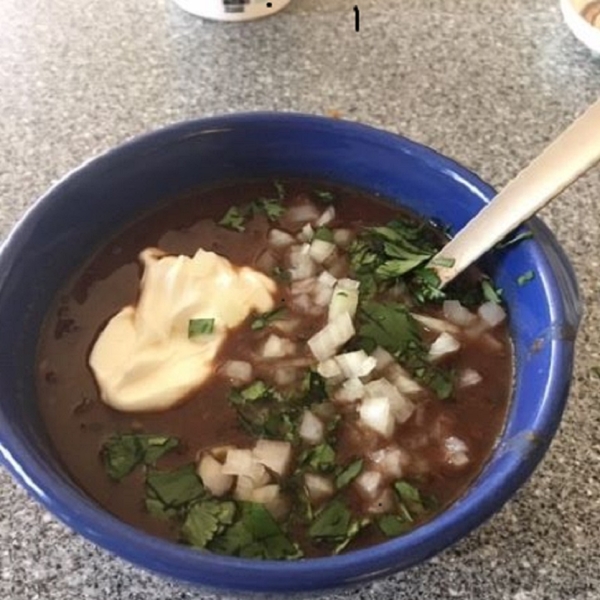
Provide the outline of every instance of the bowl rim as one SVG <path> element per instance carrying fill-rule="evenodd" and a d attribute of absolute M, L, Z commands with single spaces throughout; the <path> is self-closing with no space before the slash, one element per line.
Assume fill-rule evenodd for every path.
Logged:
<path fill-rule="evenodd" d="M 34 461 L 25 446 L 10 430 L 0 413 L 0 459 L 12 474 L 31 495 L 67 525 L 98 545 L 142 567 L 185 582 L 238 592 L 304 592 L 334 588 L 371 579 L 409 567 L 430 557 L 460 539 L 481 524 L 500 508 L 531 474 L 543 456 L 557 428 L 566 403 L 573 360 L 574 339 L 553 339 L 549 341 L 552 360 L 536 425 L 542 439 L 518 453 L 508 453 L 497 472 L 486 481 L 485 489 L 477 488 L 468 503 L 456 502 L 431 521 L 402 537 L 374 546 L 339 556 L 286 562 L 253 560 L 221 556 L 188 548 L 154 537 L 122 522 L 79 492 L 56 480 Z M 135 156 L 154 147 L 167 145 L 187 136 L 262 124 L 281 127 L 298 127 L 358 138 L 369 144 L 377 143 L 401 149 L 429 166 L 446 170 L 459 178 L 486 204 L 495 194 L 494 189 L 465 167 L 432 149 L 399 135 L 360 123 L 300 113 L 252 112 L 216 116 L 180 122 L 131 138 L 87 161 L 61 178 L 29 208 L 0 247 L 0 264 L 13 260 L 9 251 L 20 234 L 61 189 L 80 173 L 128 156 Z M 535 233 L 537 243 L 555 254 L 572 286 L 572 303 L 576 308 L 570 315 L 556 281 L 555 269 L 541 247 L 536 268 L 541 274 L 552 322 L 577 328 L 580 315 L 577 287 L 573 272 L 563 251 L 547 227 L 536 218 L 527 223 Z"/>

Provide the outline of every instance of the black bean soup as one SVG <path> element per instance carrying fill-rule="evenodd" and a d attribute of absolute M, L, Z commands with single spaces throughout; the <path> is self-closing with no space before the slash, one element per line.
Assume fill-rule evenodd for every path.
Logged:
<path fill-rule="evenodd" d="M 75 481 L 102 506 L 122 520 L 152 534 L 211 551 L 245 557 L 279 559 L 324 556 L 372 545 L 403 534 L 434 516 L 462 494 L 482 468 L 502 430 L 512 386 L 512 353 L 504 311 L 491 281 L 473 268 L 448 289 L 440 290 L 434 271 L 425 265 L 445 239 L 440 230 L 368 194 L 339 186 L 304 180 L 244 182 L 186 194 L 128 227 L 105 245 L 61 292 L 46 319 L 39 345 L 38 386 L 41 411 L 56 451 Z M 88 359 L 99 333 L 119 310 L 138 301 L 142 268 L 137 256 L 147 247 L 156 247 L 168 254 L 193 256 L 200 247 L 268 275 L 276 284 L 272 311 L 252 314 L 228 333 L 214 361 L 213 375 L 170 409 L 152 412 L 116 410 L 103 401 Z M 187 334 L 198 345 L 212 332 L 214 318 L 191 318 Z"/>

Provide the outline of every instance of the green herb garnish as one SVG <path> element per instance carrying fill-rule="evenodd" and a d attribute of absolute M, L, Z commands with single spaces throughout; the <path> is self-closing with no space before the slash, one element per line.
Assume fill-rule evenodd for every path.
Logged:
<path fill-rule="evenodd" d="M 313 240 L 319 240 L 324 241 L 329 243 L 333 243 L 334 239 L 332 230 L 323 226 L 316 229 L 313 236 Z"/>
<path fill-rule="evenodd" d="M 131 472 L 140 464 L 153 465 L 165 454 L 179 445 L 179 440 L 173 437 L 142 434 L 118 434 L 110 437 L 104 444 L 101 452 L 108 475 L 115 480 L 120 480 Z"/>
<path fill-rule="evenodd" d="M 261 330 L 267 327 L 277 320 L 281 320 L 286 313 L 286 309 L 282 306 L 271 311 L 266 312 L 259 315 L 252 321 L 251 325 L 251 329 L 256 331 Z"/>
<path fill-rule="evenodd" d="M 529 231 L 525 231 L 517 234 L 511 237 L 507 236 L 504 240 L 502 240 L 496 244 L 495 249 L 504 249 L 525 240 L 533 238 L 533 234 Z"/>
<path fill-rule="evenodd" d="M 315 189 L 317 190 L 313 190 L 314 195 L 318 198 L 319 201 L 326 204 L 330 204 L 334 202 L 335 198 L 333 193 L 329 191 L 321 190 Z"/>
<path fill-rule="evenodd" d="M 210 500 L 192 505 L 184 521 L 181 529 L 181 533 L 183 537 L 187 542 L 196 547 L 205 548 L 214 538 L 225 530 L 225 528 L 233 523 L 236 511 L 236 506 L 234 502 L 228 501 L 223 501 Z"/>
<path fill-rule="evenodd" d="M 277 221 L 282 216 L 286 209 L 282 205 L 280 199 L 270 199 L 262 198 L 255 201 L 250 204 L 250 212 L 255 216 L 259 214 L 265 215 L 267 219 L 272 222 Z"/>
<path fill-rule="evenodd" d="M 167 470 L 149 469 L 146 475 L 146 489 L 147 497 L 161 502 L 165 507 L 174 508 L 179 508 L 184 506 L 190 502 L 202 497 L 206 494 L 204 487 L 196 472 L 195 464 L 188 464 L 178 469 L 172 470 Z"/>
<path fill-rule="evenodd" d="M 388 537 L 397 537 L 412 529 L 413 525 L 411 522 L 404 519 L 398 515 L 385 515 L 377 519 L 377 525 L 384 535 Z"/>
<path fill-rule="evenodd" d="M 517 285 L 522 286 L 533 280 L 535 278 L 535 274 L 534 271 L 530 270 L 524 273 L 517 278 Z"/>
<path fill-rule="evenodd" d="M 491 302 L 498 304 L 501 304 L 501 297 L 500 299 L 501 290 L 496 290 L 488 279 L 484 278 L 481 282 L 481 287 L 483 296 L 486 301 Z"/>
<path fill-rule="evenodd" d="M 199 318 L 197 319 L 190 319 L 188 325 L 188 338 L 193 338 L 202 335 L 208 335 L 214 333 L 215 318 Z"/>
<path fill-rule="evenodd" d="M 300 455 L 299 462 L 302 467 L 310 467 L 313 471 L 320 472 L 329 472 L 333 470 L 335 466 L 335 452 L 331 445 L 326 443 L 323 443 L 305 451 Z"/>
<path fill-rule="evenodd" d="M 218 224 L 229 229 L 236 231 L 241 232 L 245 231 L 245 222 L 246 218 L 242 211 L 238 207 L 232 206 L 234 207 L 230 207 Z"/>
<path fill-rule="evenodd" d="M 337 476 L 335 480 L 335 485 L 338 490 L 343 488 L 350 484 L 360 473 L 363 467 L 363 459 L 357 459 L 344 468 Z"/>
<path fill-rule="evenodd" d="M 302 557 L 302 553 L 298 546 L 291 542 L 281 527 L 273 518 L 269 512 L 263 505 L 253 503 L 243 502 L 239 504 L 239 515 L 233 524 L 226 528 L 222 534 L 215 537 L 208 547 L 211 551 L 223 554 L 248 558 L 276 560 L 283 559 L 294 559 Z"/>
<path fill-rule="evenodd" d="M 347 546 L 370 521 L 367 519 L 356 519 L 352 517 L 352 513 L 342 501 L 338 499 L 334 499 L 320 510 L 316 515 L 308 530 L 308 534 L 314 541 L 325 542 L 335 544 L 333 553 L 337 554 L 347 547 Z"/>

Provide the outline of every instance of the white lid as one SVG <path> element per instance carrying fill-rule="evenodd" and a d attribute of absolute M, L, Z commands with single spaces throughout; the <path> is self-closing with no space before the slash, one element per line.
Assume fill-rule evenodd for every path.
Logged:
<path fill-rule="evenodd" d="M 267 16 L 274 14 L 285 7 L 292 0 L 273 0 L 269 1 L 263 0 L 174 0 L 181 8 L 191 13 L 204 18 L 226 21 L 241 21 L 254 19 Z"/>

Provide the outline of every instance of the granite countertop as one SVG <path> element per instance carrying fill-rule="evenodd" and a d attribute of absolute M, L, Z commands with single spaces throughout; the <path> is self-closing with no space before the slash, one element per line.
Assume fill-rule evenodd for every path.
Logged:
<path fill-rule="evenodd" d="M 265 109 L 325 114 L 336 110 L 343 116 L 402 133 L 456 158 L 499 187 L 598 96 L 600 89 L 600 59 L 593 59 L 562 24 L 557 0 L 294 0 L 285 12 L 255 23 L 232 25 L 205 22 L 185 14 L 168 0 L 4 0 L 0 5 L 0 232 L 3 237 L 25 208 L 57 178 L 89 157 L 131 136 L 174 121 L 216 113 Z M 570 401 L 559 432 L 538 472 L 504 509 L 469 537 L 422 566 L 396 576 L 331 598 L 441 598 L 534 600 L 547 599 L 600 600 L 600 380 L 592 368 L 600 365 L 600 283 L 597 244 L 600 232 L 600 169 L 595 169 L 542 213 L 571 257 L 578 274 L 586 309 L 578 343 L 577 364 Z M 71 532 L 36 504 L 0 468 L 0 599 L 129 600 L 215 598 L 171 583 L 126 564 Z M 353 4 L 360 5 L 361 31 L 355 33 Z"/>

